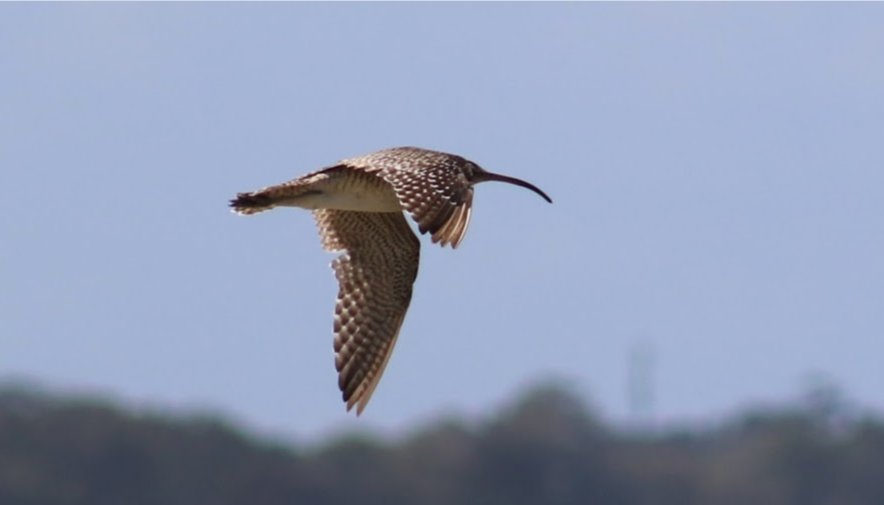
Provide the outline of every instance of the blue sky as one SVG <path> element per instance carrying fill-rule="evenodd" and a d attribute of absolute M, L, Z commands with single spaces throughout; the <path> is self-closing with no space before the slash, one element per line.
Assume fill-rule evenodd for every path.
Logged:
<path fill-rule="evenodd" d="M 637 344 L 654 348 L 654 416 L 663 423 L 713 419 L 746 404 L 786 399 L 797 393 L 809 374 L 827 374 L 864 407 L 884 412 L 884 141 L 884 5 L 874 4 L 133 4 L 0 4 L 0 236 L 0 377 L 33 379 L 56 389 L 107 393 L 134 405 L 220 410 L 262 431 L 307 438 L 341 429 L 365 427 L 391 432 L 440 414 L 483 415 L 535 380 L 558 376 L 614 421 L 627 420 L 626 362 Z M 517 187 L 489 183 L 478 186 L 470 232 L 459 250 L 439 249 L 425 240 L 413 302 L 388 370 L 362 419 L 345 414 L 337 392 L 331 345 L 331 315 L 337 287 L 308 212 L 285 209 L 245 219 L 227 212 L 227 200 L 238 192 L 286 180 L 346 157 L 398 145 L 415 145 L 462 154 L 490 170 L 528 179 L 553 196 L 554 206 Z"/>

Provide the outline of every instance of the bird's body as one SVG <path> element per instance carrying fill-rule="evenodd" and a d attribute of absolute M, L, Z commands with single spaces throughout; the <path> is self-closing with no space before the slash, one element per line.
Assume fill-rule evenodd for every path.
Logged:
<path fill-rule="evenodd" d="M 474 163 L 455 155 L 411 147 L 388 149 L 350 159 L 290 181 L 253 192 L 238 194 L 230 206 L 239 214 L 252 214 L 280 206 L 312 209 L 325 250 L 345 252 L 331 263 L 339 284 L 334 323 L 335 364 L 339 374 L 339 385 L 348 409 L 356 405 L 360 414 L 370 399 L 391 354 L 411 298 L 412 286 L 417 274 L 420 244 L 401 212 L 407 211 L 417 223 L 420 233 L 431 233 L 433 241 L 457 247 L 465 235 L 470 218 L 474 183 L 492 180 L 513 183 L 530 189 L 552 202 L 541 190 L 522 180 L 486 172 Z"/>
<path fill-rule="evenodd" d="M 282 184 L 269 187 L 253 194 L 257 207 L 243 207 L 242 213 L 249 214 L 266 210 L 266 207 L 279 206 L 299 207 L 312 210 L 323 209 L 348 210 L 366 212 L 400 212 L 402 207 L 391 186 L 382 179 L 373 173 L 344 166 L 336 166 L 312 173 Z"/>

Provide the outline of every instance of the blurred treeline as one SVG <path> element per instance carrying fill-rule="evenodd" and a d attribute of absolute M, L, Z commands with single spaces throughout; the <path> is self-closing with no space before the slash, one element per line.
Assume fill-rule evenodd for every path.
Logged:
<path fill-rule="evenodd" d="M 835 389 L 820 388 L 788 404 L 749 411 L 712 425 L 687 429 L 625 430 L 600 421 L 578 398 L 558 386 L 542 386 L 529 391 L 511 405 L 482 422 L 441 421 L 399 440 L 383 442 L 366 435 L 342 437 L 316 447 L 300 448 L 252 438 L 221 420 L 130 412 L 96 400 L 66 399 L 18 387 L 0 389 L 0 505 L 93 505 L 358 504 L 363 505 L 430 504 L 573 504 L 738 505 L 789 504 L 864 505 L 884 503 L 884 425 L 881 418 L 852 412 Z"/>

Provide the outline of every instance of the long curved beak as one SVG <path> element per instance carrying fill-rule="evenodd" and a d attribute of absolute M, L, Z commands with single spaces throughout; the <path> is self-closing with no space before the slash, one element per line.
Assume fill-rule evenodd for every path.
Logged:
<path fill-rule="evenodd" d="M 520 179 L 508 176 L 488 172 L 484 172 L 478 176 L 476 182 L 493 181 L 508 183 L 526 188 L 536 193 L 548 202 L 553 203 L 550 197 L 537 187 L 532 184 Z"/>

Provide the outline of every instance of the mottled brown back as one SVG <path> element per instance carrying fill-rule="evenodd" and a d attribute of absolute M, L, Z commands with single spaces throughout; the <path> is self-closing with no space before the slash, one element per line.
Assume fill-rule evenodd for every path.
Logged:
<path fill-rule="evenodd" d="M 454 248 L 463 240 L 469 223 L 473 193 L 473 189 L 468 178 L 476 167 L 473 163 L 459 156 L 413 147 L 400 147 L 385 150 L 359 157 L 343 160 L 341 164 L 375 173 L 391 184 L 401 205 L 415 220 L 421 233 L 431 232 L 433 242 L 442 245 L 450 244 Z"/>

